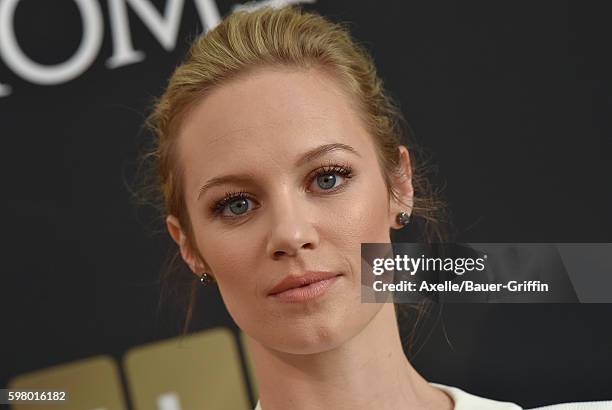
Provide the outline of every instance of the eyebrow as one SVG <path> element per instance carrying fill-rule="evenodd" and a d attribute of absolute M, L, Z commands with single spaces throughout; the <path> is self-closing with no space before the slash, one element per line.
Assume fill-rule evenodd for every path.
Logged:
<path fill-rule="evenodd" d="M 318 146 L 304 153 L 296 162 L 294 167 L 299 167 L 320 157 L 333 151 L 345 151 L 360 157 L 362 156 L 352 147 L 348 145 L 340 143 L 331 143 Z M 246 183 L 252 180 L 251 176 L 247 174 L 231 174 L 228 175 L 211 178 L 199 189 L 197 199 L 207 190 L 214 186 L 226 184 L 231 182 L 236 183 Z"/>

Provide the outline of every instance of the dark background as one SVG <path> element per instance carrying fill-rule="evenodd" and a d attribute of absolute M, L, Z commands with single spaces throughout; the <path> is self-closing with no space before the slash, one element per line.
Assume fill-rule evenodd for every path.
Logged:
<path fill-rule="evenodd" d="M 432 155 L 439 169 L 434 182 L 442 186 L 461 240 L 473 242 L 612 242 L 612 151 L 611 34 L 607 9 L 603 2 L 529 1 L 392 1 L 332 1 L 307 6 L 337 21 L 350 21 L 354 35 L 371 50 L 388 88 L 399 102 L 418 139 Z M 79 77 L 62 85 L 43 86 L 26 83 L 0 60 L 0 83 L 12 85 L 12 95 L 0 98 L 2 254 L 0 364 L 0 389 L 17 374 L 99 354 L 110 354 L 118 358 L 132 346 L 177 335 L 178 323 L 156 317 L 158 290 L 157 278 L 171 244 L 164 231 L 150 219 L 150 213 L 132 205 L 128 187 L 133 178 L 137 153 L 150 136 L 141 127 L 145 115 L 194 36 L 203 30 L 192 1 L 186 1 L 176 48 L 168 53 L 130 9 L 130 27 L 134 48 L 146 52 L 145 61 L 110 70 L 103 63 L 113 54 L 107 4 L 103 1 L 105 40 L 95 63 Z M 612 304 L 542 305 L 449 305 L 433 310 L 413 363 L 427 380 L 461 387 L 471 393 L 499 400 L 513 401 L 527 407 L 567 401 L 612 399 Z M 71 0 L 23 0 L 16 11 L 16 31 L 21 47 L 33 60 L 46 64 L 60 63 L 72 55 L 81 40 L 79 11 Z M 199 316 L 193 331 L 221 325 L 235 328 L 215 288 L 200 293 Z M 236 2 L 216 1 L 222 16 Z M 152 1 L 161 11 L 166 1 Z"/>

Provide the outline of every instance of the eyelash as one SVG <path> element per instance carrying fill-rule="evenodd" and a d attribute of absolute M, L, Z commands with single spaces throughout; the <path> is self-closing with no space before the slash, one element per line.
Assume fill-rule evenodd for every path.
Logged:
<path fill-rule="evenodd" d="M 353 177 L 352 167 L 347 164 L 328 163 L 311 172 L 308 178 L 308 186 L 320 176 L 332 174 L 336 174 L 348 179 Z M 246 199 L 254 201 L 255 200 L 248 192 L 240 190 L 242 191 L 226 192 L 223 198 L 213 203 L 211 207 L 211 211 L 214 216 L 224 217 L 230 219 L 240 218 L 242 215 L 230 216 L 224 216 L 222 213 L 226 206 L 237 199 Z M 347 182 L 345 182 L 338 187 L 322 191 L 328 193 L 335 192 L 343 188 Z M 245 215 L 251 212 L 249 210 Z"/>

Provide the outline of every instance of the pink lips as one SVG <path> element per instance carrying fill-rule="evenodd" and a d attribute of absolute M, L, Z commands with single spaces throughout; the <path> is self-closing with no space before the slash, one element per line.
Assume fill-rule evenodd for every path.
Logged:
<path fill-rule="evenodd" d="M 337 273 L 317 271 L 318 272 L 308 272 L 303 275 L 297 276 L 287 276 L 269 291 L 269 295 L 284 301 L 293 302 L 299 302 L 313 299 L 324 293 L 341 275 Z"/>

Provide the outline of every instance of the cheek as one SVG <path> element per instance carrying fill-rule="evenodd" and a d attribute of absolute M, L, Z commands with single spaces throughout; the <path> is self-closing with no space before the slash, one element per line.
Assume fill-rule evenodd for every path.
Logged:
<path fill-rule="evenodd" d="M 253 248 L 257 241 L 246 241 L 244 237 L 236 240 L 217 240 L 212 248 L 205 249 L 205 255 L 209 255 L 211 270 L 215 272 L 220 295 L 228 312 L 238 326 L 244 330 L 252 322 L 258 322 L 252 319 L 262 315 L 257 312 L 260 304 L 256 297 L 258 288 L 257 277 L 257 260 L 261 255 L 260 251 Z"/>
<path fill-rule="evenodd" d="M 199 238 L 212 236 L 215 240 L 205 241 L 198 240 L 198 246 L 207 263 L 215 276 L 221 294 L 228 309 L 231 310 L 235 301 L 242 301 L 246 304 L 252 304 L 252 301 L 246 299 L 255 295 L 257 287 L 256 276 L 256 264 L 261 255 L 261 251 L 259 247 L 259 241 L 251 240 L 244 235 L 237 235 L 233 232 L 218 232 L 211 236 L 199 236 Z"/>
<path fill-rule="evenodd" d="M 390 243 L 389 208 L 388 193 L 381 175 L 361 180 L 344 199 L 341 207 L 335 207 L 333 214 L 322 223 L 319 228 L 321 235 L 331 247 L 331 251 L 336 258 L 340 258 L 349 271 L 354 292 L 352 296 L 360 302 L 362 281 L 361 276 L 362 263 L 361 248 L 361 243 Z"/>
<path fill-rule="evenodd" d="M 325 236 L 335 239 L 336 243 L 342 244 L 341 248 L 350 249 L 355 249 L 359 252 L 361 243 L 376 242 L 386 242 L 390 241 L 388 218 L 388 209 L 387 190 L 381 175 L 376 177 L 364 178 L 360 180 L 356 186 L 352 187 L 350 195 L 346 195 L 330 217 L 321 225 L 321 229 Z"/>

